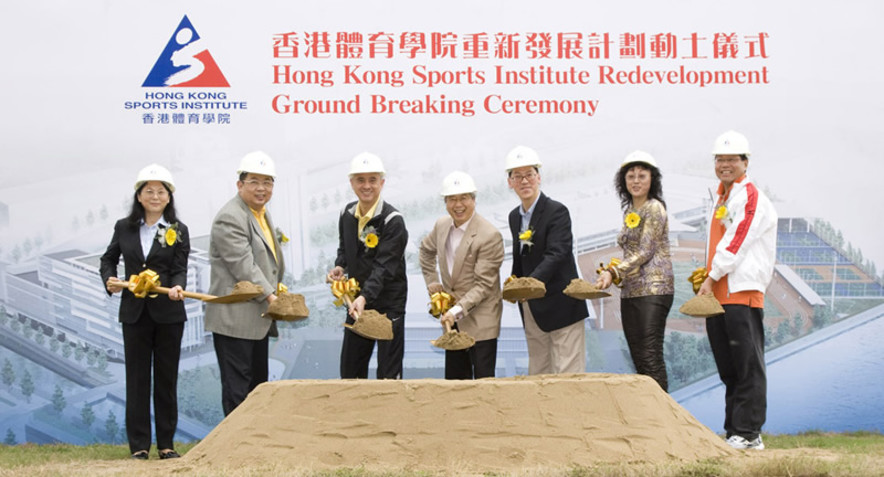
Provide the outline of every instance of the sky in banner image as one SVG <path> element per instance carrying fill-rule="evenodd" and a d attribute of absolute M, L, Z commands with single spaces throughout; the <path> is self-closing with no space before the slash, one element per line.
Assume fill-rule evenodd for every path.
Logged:
<path fill-rule="evenodd" d="M 882 173 L 884 95 L 879 91 L 884 67 L 877 59 L 884 43 L 876 28 L 884 5 L 856 0 L 719 3 L 698 1 L 581 2 L 453 1 L 425 4 L 403 1 L 258 2 L 158 1 L 147 6 L 106 0 L 76 2 L 40 0 L 0 5 L 0 34 L 7 65 L 0 74 L 0 101 L 6 112 L 0 119 L 0 301 L 11 320 L 0 324 L 14 340 L 2 344 L 0 359 L 50 377 L 29 394 L 22 391 L 21 373 L 0 389 L 0 436 L 9 427 L 17 436 L 46 434 L 56 420 L 76 421 L 85 403 L 94 402 L 100 420 L 123 415 L 115 400 L 95 397 L 123 393 L 117 302 L 104 297 L 96 262 L 110 239 L 114 221 L 128 213 L 136 171 L 155 161 L 173 171 L 177 212 L 193 236 L 190 284 L 196 292 L 208 289 L 207 239 L 214 214 L 235 192 L 236 168 L 243 154 L 261 149 L 276 160 L 278 175 L 270 208 L 276 223 L 292 240 L 285 247 L 288 280 L 315 312 L 305 324 L 285 329 L 271 356 L 276 378 L 335 377 L 342 319 L 321 279 L 337 252 L 337 214 L 354 197 L 346 178 L 350 158 L 367 150 L 382 156 L 388 172 L 383 197 L 402 211 L 409 231 L 409 324 L 415 338 L 407 343 L 409 377 L 433 376 L 443 361 L 426 343 L 439 328 L 426 314 L 426 294 L 416 257 L 420 239 L 446 211 L 439 196 L 440 180 L 454 169 L 469 172 L 478 184 L 477 210 L 508 236 L 506 217 L 518 200 L 507 188 L 502 159 L 517 143 L 536 148 L 543 161 L 543 190 L 570 207 L 582 275 L 594 275 L 593 264 L 609 256 L 623 217 L 610 180 L 625 155 L 637 148 L 651 153 L 661 166 L 673 232 L 682 243 L 685 270 L 702 256 L 703 214 L 716 183 L 711 152 L 714 137 L 731 128 L 747 135 L 752 149 L 748 173 L 772 199 L 790 234 L 812 230 L 826 242 L 813 250 L 813 265 L 791 263 L 804 251 L 784 251 L 779 261 L 794 268 L 795 277 L 838 318 L 848 318 L 881 303 L 884 231 L 874 207 Z M 201 303 L 189 303 L 182 369 L 195 382 L 212 381 Z M 605 319 L 610 310 L 594 305 L 588 329 L 600 331 L 597 371 L 628 372 L 618 332 Z M 769 323 L 774 333 L 783 321 L 794 324 L 796 338 L 810 334 L 813 308 L 791 307 L 792 295 L 806 301 L 805 287 L 780 292 Z M 185 391 L 183 433 L 200 438 L 218 417 L 191 412 L 215 398 Z M 499 355 L 500 375 L 523 374 L 525 355 Z M 60 415 L 41 415 L 51 403 L 56 381 L 72 402 Z M 503 316 L 506 330 L 521 332 L 517 310 L 508 304 Z M 672 329 L 703 340 L 702 324 Z M 110 433 L 94 424 L 89 431 L 108 441 Z M 65 439 L 76 442 L 83 430 L 66 429 Z M 62 354 L 74 341 L 84 355 Z M 709 375 L 695 369 L 684 385 Z M 833 263 L 836 247 L 845 261 Z"/>

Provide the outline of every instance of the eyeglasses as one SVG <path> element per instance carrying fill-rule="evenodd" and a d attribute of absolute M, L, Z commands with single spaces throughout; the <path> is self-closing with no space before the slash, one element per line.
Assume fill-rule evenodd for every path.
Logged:
<path fill-rule="evenodd" d="M 741 157 L 716 157 L 714 160 L 716 164 L 733 164 L 743 160 L 743 158 Z"/>
<path fill-rule="evenodd" d="M 523 175 L 519 174 L 512 174 L 510 177 L 511 180 L 517 183 L 520 183 L 526 180 L 529 182 L 533 182 L 538 175 L 536 172 L 531 172 Z"/>
<path fill-rule="evenodd" d="M 162 198 L 168 196 L 168 191 L 164 188 L 156 190 L 150 189 L 143 189 L 141 194 L 145 196 L 154 196 Z"/>
<path fill-rule="evenodd" d="M 274 186 L 274 182 L 270 180 L 259 181 L 257 180 L 248 180 L 244 181 L 244 185 L 249 188 L 256 189 L 260 186 L 266 189 L 272 189 Z"/>
<path fill-rule="evenodd" d="M 444 199 L 446 203 L 468 203 L 473 200 L 473 196 L 469 194 L 462 194 L 464 195 L 450 196 L 446 196 Z"/>

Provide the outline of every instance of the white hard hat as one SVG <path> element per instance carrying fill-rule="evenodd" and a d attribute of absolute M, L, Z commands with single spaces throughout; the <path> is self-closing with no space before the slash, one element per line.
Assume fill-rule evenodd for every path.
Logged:
<path fill-rule="evenodd" d="M 349 175 L 364 173 L 379 173 L 384 176 L 385 170 L 382 161 L 377 155 L 367 152 L 362 152 L 354 157 L 351 161 Z"/>
<path fill-rule="evenodd" d="M 155 163 L 147 166 L 139 171 L 134 187 L 136 191 L 145 183 L 149 181 L 160 181 L 166 184 L 171 192 L 175 191 L 174 181 L 170 172 L 164 167 Z"/>
<path fill-rule="evenodd" d="M 751 154 L 747 138 L 743 135 L 735 131 L 731 130 L 720 135 L 715 141 L 712 153 L 714 155 L 743 155 L 748 156 Z"/>
<path fill-rule="evenodd" d="M 621 168 L 629 164 L 634 163 L 643 163 L 653 167 L 658 168 L 657 164 L 654 158 L 648 153 L 640 150 L 636 150 L 627 155 L 621 164 Z"/>
<path fill-rule="evenodd" d="M 251 173 L 265 175 L 274 178 L 276 177 L 275 165 L 273 160 L 267 154 L 262 151 L 256 151 L 246 154 L 242 159 L 240 165 L 237 171 L 238 176 L 244 173 Z"/>
<path fill-rule="evenodd" d="M 542 164 L 536 151 L 526 146 L 516 146 L 506 155 L 506 171 L 508 172 L 519 167 L 532 166 L 538 168 L 542 167 Z"/>
<path fill-rule="evenodd" d="M 473 179 L 467 173 L 459 171 L 455 171 L 446 176 L 442 182 L 441 194 L 443 197 L 461 194 L 474 194 L 477 192 L 477 188 Z"/>

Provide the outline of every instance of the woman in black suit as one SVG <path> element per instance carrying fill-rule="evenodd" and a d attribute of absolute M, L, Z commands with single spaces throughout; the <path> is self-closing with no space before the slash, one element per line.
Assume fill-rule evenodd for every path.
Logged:
<path fill-rule="evenodd" d="M 187 265 L 190 248 L 188 228 L 176 218 L 173 194 L 175 189 L 171 174 L 161 166 L 153 164 L 141 170 L 136 178 L 134 198 L 130 214 L 116 222 L 112 239 L 101 259 L 100 272 L 108 294 L 122 291 L 119 314 L 124 342 L 126 381 L 126 430 L 132 458 L 147 460 L 151 443 L 150 403 L 151 369 L 153 365 L 155 419 L 157 448 L 161 459 L 180 457 L 172 444 L 177 425 L 177 382 L 181 343 L 186 317 L 182 293 L 187 281 Z M 168 296 L 161 294 L 139 298 L 121 285 L 116 273 L 121 254 L 125 264 L 125 276 L 137 275 L 148 268 L 158 273 L 161 286 L 170 287 Z"/>

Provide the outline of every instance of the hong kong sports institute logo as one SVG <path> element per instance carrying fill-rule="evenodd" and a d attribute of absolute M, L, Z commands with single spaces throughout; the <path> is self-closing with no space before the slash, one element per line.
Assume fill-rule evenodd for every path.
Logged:
<path fill-rule="evenodd" d="M 142 85 L 144 87 L 226 87 L 230 86 L 214 59 L 190 21 L 185 15 L 171 37 Z"/>

